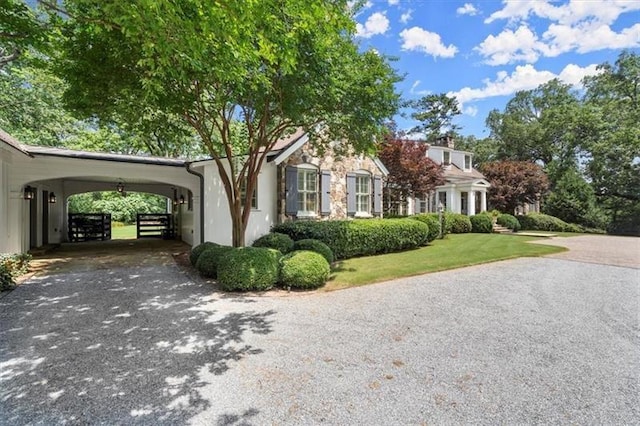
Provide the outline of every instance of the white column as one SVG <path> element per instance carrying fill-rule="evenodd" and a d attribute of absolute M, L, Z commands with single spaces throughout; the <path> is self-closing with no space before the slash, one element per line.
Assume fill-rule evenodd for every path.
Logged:
<path fill-rule="evenodd" d="M 471 188 L 468 193 L 468 215 L 471 216 L 476 214 L 475 209 L 475 191 Z"/>
<path fill-rule="evenodd" d="M 486 190 L 482 191 L 481 192 L 481 211 L 486 211 L 487 209 Z"/>

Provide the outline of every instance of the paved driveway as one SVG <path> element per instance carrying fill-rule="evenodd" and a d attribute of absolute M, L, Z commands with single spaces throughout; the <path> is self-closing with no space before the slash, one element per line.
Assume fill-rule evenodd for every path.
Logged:
<path fill-rule="evenodd" d="M 36 278 L 0 299 L 0 423 L 13 425 L 30 423 L 189 424 L 213 425 L 268 424 L 495 424 L 536 423 L 623 424 L 640 423 L 640 312 L 639 269 L 550 258 L 535 258 L 496 263 L 330 293 L 248 297 L 218 294 L 206 283 L 191 279 L 171 264 L 58 274 Z"/>

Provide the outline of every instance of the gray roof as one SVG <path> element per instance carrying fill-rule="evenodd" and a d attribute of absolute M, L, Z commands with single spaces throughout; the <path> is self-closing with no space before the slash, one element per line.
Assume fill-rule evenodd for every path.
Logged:
<path fill-rule="evenodd" d="M 33 156 L 48 156 L 106 161 L 123 162 L 160 165 L 180 167 L 184 167 L 187 163 L 185 160 L 151 156 L 119 154 L 96 152 L 82 151 L 50 147 L 26 145 L 22 145 L 25 151 Z"/>
<path fill-rule="evenodd" d="M 1 141 L 13 148 L 21 152 L 26 155 L 31 156 L 25 149 L 23 145 L 10 135 L 4 131 L 5 130 L 0 129 L 0 141 Z"/>
<path fill-rule="evenodd" d="M 481 179 L 486 179 L 486 177 L 476 169 L 472 167 L 471 171 L 467 172 L 463 171 L 459 167 L 452 163 L 449 168 L 445 168 L 444 175 L 445 179 L 449 181 L 460 181 L 469 180 L 473 181 Z"/>

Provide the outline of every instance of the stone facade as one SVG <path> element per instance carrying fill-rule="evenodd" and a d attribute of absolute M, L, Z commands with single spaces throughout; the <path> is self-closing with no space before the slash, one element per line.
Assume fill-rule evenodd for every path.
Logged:
<path fill-rule="evenodd" d="M 319 155 L 307 142 L 278 166 L 277 176 L 278 184 L 278 198 L 277 203 L 278 223 L 297 219 L 297 217 L 285 214 L 286 193 L 285 170 L 287 166 L 297 166 L 303 164 L 309 164 L 317 167 L 319 171 L 327 170 L 331 172 L 330 197 L 330 215 L 318 215 L 315 219 L 322 220 L 345 219 L 349 217 L 347 213 L 347 191 L 346 176 L 348 172 L 365 171 L 374 176 L 383 176 L 383 172 L 376 164 L 372 158 L 364 155 L 356 155 L 348 156 L 335 154 L 330 148 L 326 149 L 323 155 Z"/>

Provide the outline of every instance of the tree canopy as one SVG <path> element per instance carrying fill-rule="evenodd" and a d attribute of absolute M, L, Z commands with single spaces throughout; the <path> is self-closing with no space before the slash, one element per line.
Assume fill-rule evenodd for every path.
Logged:
<path fill-rule="evenodd" d="M 548 179 L 541 166 L 527 161 L 499 161 L 482 164 L 481 171 L 491 183 L 491 187 L 488 193 L 488 199 L 492 207 L 508 213 L 513 214 L 516 208 L 527 203 L 532 203 L 540 199 L 541 195 L 547 191 L 548 187 Z"/>

